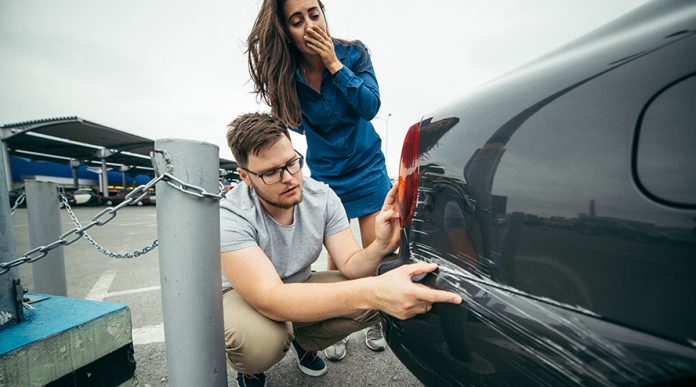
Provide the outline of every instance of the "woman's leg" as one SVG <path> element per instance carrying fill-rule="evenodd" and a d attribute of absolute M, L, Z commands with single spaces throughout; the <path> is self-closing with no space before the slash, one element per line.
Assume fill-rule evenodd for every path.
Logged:
<path fill-rule="evenodd" d="M 375 222 L 376 217 L 379 211 L 373 213 L 362 216 L 358 218 L 359 223 L 362 246 L 364 248 L 371 244 L 375 239 L 375 232 L 374 228 Z M 327 270 L 338 270 L 338 269 L 331 255 L 327 255 Z"/>
<path fill-rule="evenodd" d="M 375 240 L 375 224 L 376 216 L 380 213 L 377 210 L 376 212 L 362 216 L 358 218 L 363 249 L 368 246 Z"/>
<path fill-rule="evenodd" d="M 375 239 L 375 226 L 376 216 L 378 215 L 379 211 L 366 215 L 359 218 L 361 236 L 363 247 L 369 246 Z M 384 339 L 380 322 L 367 329 L 365 341 L 367 347 L 374 351 L 383 351 L 387 346 L 386 340 Z"/>

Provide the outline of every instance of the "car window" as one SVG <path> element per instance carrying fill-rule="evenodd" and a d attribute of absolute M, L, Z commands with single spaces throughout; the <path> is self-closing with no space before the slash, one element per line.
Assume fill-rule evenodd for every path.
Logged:
<path fill-rule="evenodd" d="M 693 207 L 696 203 L 696 126 L 696 76 L 693 74 L 668 86 L 655 96 L 647 105 L 638 126 L 634 158 L 637 182 L 648 196 L 669 205 Z"/>

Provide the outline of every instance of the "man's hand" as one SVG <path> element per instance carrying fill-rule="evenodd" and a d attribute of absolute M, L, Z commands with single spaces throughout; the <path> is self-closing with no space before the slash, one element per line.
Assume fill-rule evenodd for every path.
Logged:
<path fill-rule="evenodd" d="M 337 58 L 332 40 L 327 31 L 324 30 L 315 24 L 307 30 L 307 34 L 304 38 L 308 46 L 319 55 L 325 67 L 333 74 L 340 70 L 344 66 Z"/>
<path fill-rule="evenodd" d="M 386 196 L 383 206 L 376 218 L 375 223 L 375 240 L 385 253 L 382 255 L 386 255 L 396 250 L 399 244 L 400 238 L 399 207 L 396 199 L 397 191 L 397 185 L 394 185 Z"/>
<path fill-rule="evenodd" d="M 376 285 L 375 292 L 374 309 L 378 309 L 399 319 L 407 319 L 419 314 L 427 313 L 432 307 L 432 303 L 443 302 L 459 304 L 463 301 L 458 294 L 441 290 L 436 290 L 419 283 L 414 283 L 411 278 L 416 275 L 432 272 L 437 268 L 437 264 L 420 262 L 414 264 L 404 265 L 386 273 L 374 278 Z"/>

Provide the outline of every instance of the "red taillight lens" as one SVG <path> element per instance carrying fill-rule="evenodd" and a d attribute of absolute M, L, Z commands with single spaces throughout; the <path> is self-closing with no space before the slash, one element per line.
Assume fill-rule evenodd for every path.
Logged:
<path fill-rule="evenodd" d="M 404 140 L 400 162 L 398 182 L 398 202 L 400 210 L 400 224 L 403 229 L 410 223 L 415 211 L 417 195 L 419 169 L 418 160 L 419 154 L 420 122 L 413 125 L 409 128 Z"/>

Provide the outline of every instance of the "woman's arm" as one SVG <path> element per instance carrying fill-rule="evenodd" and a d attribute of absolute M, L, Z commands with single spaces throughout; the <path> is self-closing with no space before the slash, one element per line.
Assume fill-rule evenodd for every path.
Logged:
<path fill-rule="evenodd" d="M 365 120 L 372 120 L 379 110 L 381 104 L 378 84 L 368 51 L 364 46 L 360 47 L 361 57 L 357 62 L 361 64 L 358 68 L 352 69 L 340 62 L 336 55 L 333 41 L 326 31 L 317 26 L 309 29 L 306 37 L 308 44 L 321 58 L 324 65 L 332 75 L 333 82 L 344 97 L 347 103 Z"/>
<path fill-rule="evenodd" d="M 381 104 L 378 84 L 370 58 L 366 48 L 364 54 L 366 56 L 365 63 L 360 70 L 356 73 L 345 65 L 337 73 L 332 76 L 334 84 L 342 94 L 347 102 L 353 109 L 359 113 L 362 118 L 369 121 L 374 118 L 379 110 Z"/>

